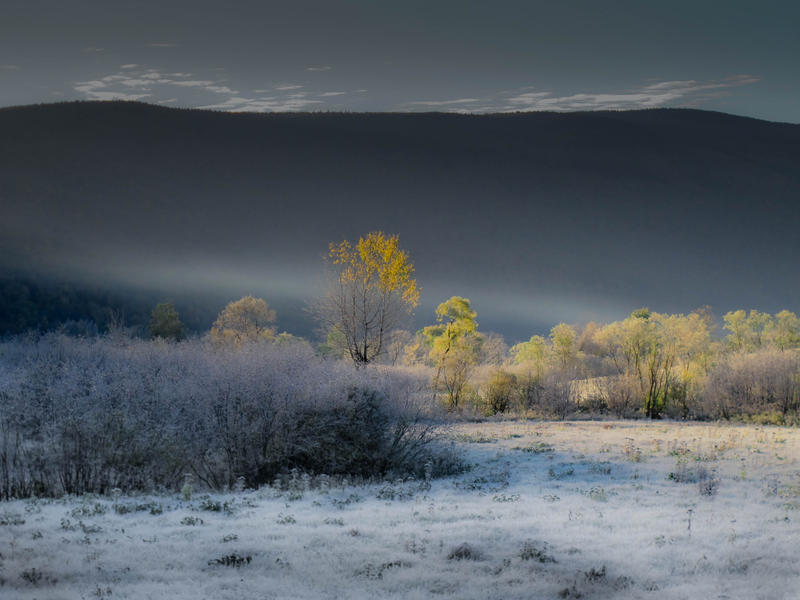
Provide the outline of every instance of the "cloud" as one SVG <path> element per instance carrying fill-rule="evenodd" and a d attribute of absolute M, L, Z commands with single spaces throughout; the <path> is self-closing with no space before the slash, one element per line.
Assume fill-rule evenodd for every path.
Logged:
<path fill-rule="evenodd" d="M 306 68 L 306 71 L 315 72 L 321 72 L 333 70 L 331 66 L 312 66 Z"/>
<path fill-rule="evenodd" d="M 408 105 L 433 106 L 446 106 L 460 104 L 464 104 L 471 103 L 480 102 L 480 100 L 475 98 L 463 98 L 459 99 L 438 101 L 417 101 L 409 102 Z"/>
<path fill-rule="evenodd" d="M 299 111 L 305 110 L 322 102 L 292 95 L 294 96 L 283 98 L 276 98 L 272 97 L 264 98 L 256 98 L 234 97 L 230 98 L 225 101 L 220 103 L 202 106 L 197 108 L 212 110 L 220 110 L 232 112 L 276 112 Z"/>
<path fill-rule="evenodd" d="M 83 49 L 83 52 L 88 53 L 101 53 L 105 52 L 105 48 L 101 47 L 95 47 L 91 46 Z"/>
<path fill-rule="evenodd" d="M 17 71 L 21 69 L 18 65 L 10 64 L 0 64 L 0 70 L 13 71 Z"/>
<path fill-rule="evenodd" d="M 440 107 L 450 112 L 469 113 L 543 111 L 567 112 L 572 111 L 617 110 L 656 108 L 668 106 L 696 106 L 729 93 L 734 88 L 758 83 L 759 78 L 751 75 L 737 75 L 726 79 L 709 81 L 683 80 L 657 81 L 619 92 L 583 92 L 566 95 L 558 95 L 551 91 L 537 90 L 530 88 L 507 92 L 500 92 L 485 98 L 462 98 L 447 100 L 414 101 L 406 103 L 406 107 Z"/>
<path fill-rule="evenodd" d="M 155 69 L 136 70 L 137 65 L 123 65 L 124 71 L 111 74 L 96 80 L 77 82 L 72 86 L 75 91 L 85 94 L 88 99 L 96 100 L 119 99 L 133 100 L 153 96 L 152 92 L 154 87 L 190 88 L 196 88 L 210 94 L 229 95 L 238 95 L 237 91 L 215 80 L 193 80 L 184 78 L 190 77 L 192 73 L 179 73 L 163 74 Z"/>
<path fill-rule="evenodd" d="M 147 98 L 158 104 L 175 103 L 207 109 L 243 112 L 301 111 L 322 104 L 321 100 L 308 98 L 306 93 L 297 91 L 304 86 L 291 84 L 279 85 L 273 90 L 262 90 L 253 95 L 244 95 L 231 87 L 223 80 L 199 77 L 187 72 L 165 73 L 159 70 L 132 64 L 122 66 L 119 71 L 92 80 L 73 83 L 73 90 L 92 100 L 137 100 Z M 345 92 L 330 92 L 329 95 L 337 95 Z"/>
<path fill-rule="evenodd" d="M 86 95 L 90 100 L 138 100 L 152 96 L 148 93 L 131 94 L 117 90 L 112 90 L 108 89 L 108 82 L 101 80 L 90 80 L 92 81 L 79 82 L 74 85 L 73 89 Z"/>
<path fill-rule="evenodd" d="M 330 92 L 325 92 L 320 94 L 320 97 L 331 97 L 345 95 L 347 94 L 347 92 L 341 91 L 332 91 Z"/>
<path fill-rule="evenodd" d="M 155 48 L 172 48 L 177 46 L 177 44 L 176 43 L 164 42 L 153 42 L 155 43 L 151 43 L 147 44 L 147 46 Z"/>
<path fill-rule="evenodd" d="M 526 110 L 578 111 L 583 110 L 616 110 L 652 108 L 701 102 L 712 97 L 716 97 L 730 89 L 759 82 L 759 78 L 747 75 L 739 75 L 722 80 L 701 82 L 693 80 L 663 81 L 616 93 L 580 93 L 564 96 L 557 96 L 550 92 L 524 92 L 506 98 L 505 111 Z"/>

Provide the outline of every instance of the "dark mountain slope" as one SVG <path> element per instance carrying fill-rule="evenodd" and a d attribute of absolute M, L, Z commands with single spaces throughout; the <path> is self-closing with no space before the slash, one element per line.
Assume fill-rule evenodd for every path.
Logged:
<path fill-rule="evenodd" d="M 697 305 L 800 308 L 800 285 L 792 273 L 800 255 L 797 231 L 800 214 L 800 127 L 701 111 L 672 109 L 628 112 L 546 113 L 471 116 L 440 114 L 234 114 L 163 108 L 135 102 L 48 104 L 0 110 L 0 230 L 6 265 L 32 271 L 57 270 L 65 276 L 134 284 L 172 292 L 179 289 L 257 291 L 290 307 L 312 292 L 328 242 L 378 229 L 399 233 L 417 263 L 425 304 L 419 312 L 425 322 L 432 306 L 450 294 L 472 295 L 484 325 L 500 328 L 516 337 L 553 320 L 603 316 L 647 303 L 660 310 L 688 310 Z"/>

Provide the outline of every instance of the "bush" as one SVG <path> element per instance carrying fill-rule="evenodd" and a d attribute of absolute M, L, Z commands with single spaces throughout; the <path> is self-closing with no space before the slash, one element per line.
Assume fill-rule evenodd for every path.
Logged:
<path fill-rule="evenodd" d="M 639 412 L 639 408 L 641 404 L 641 392 L 638 381 L 635 377 L 627 375 L 613 375 L 602 378 L 600 385 L 601 394 L 609 411 L 619 418 L 629 418 L 634 416 Z"/>
<path fill-rule="evenodd" d="M 249 487 L 272 481 L 276 475 L 294 468 L 312 473 L 347 474 L 363 476 L 423 474 L 426 462 L 444 470 L 455 466 L 451 457 L 439 452 L 434 428 L 425 421 L 423 409 L 430 401 L 426 381 L 410 372 L 379 368 L 357 369 L 348 364 L 317 358 L 306 344 L 251 343 L 237 348 L 218 348 L 199 339 L 176 344 L 113 337 L 78 339 L 51 333 L 40 338 L 18 339 L 0 344 L 0 498 L 123 490 L 179 489 L 187 473 L 216 490 L 234 486 L 241 476 Z"/>
<path fill-rule="evenodd" d="M 546 415 L 560 419 L 564 419 L 578 408 L 575 396 L 572 389 L 572 382 L 575 376 L 567 371 L 559 370 L 555 370 L 546 374 L 543 379 L 541 384 L 540 399 L 540 408 Z"/>
<path fill-rule="evenodd" d="M 517 377 L 513 374 L 501 369 L 493 371 L 486 387 L 485 398 L 486 411 L 490 414 L 504 413 L 517 404 L 520 393 Z"/>
<path fill-rule="evenodd" d="M 800 407 L 800 353 L 793 350 L 764 349 L 757 352 L 746 354 L 734 354 L 719 363 L 709 374 L 704 392 L 704 410 L 713 417 L 728 419 L 739 417 L 751 419 L 759 415 L 781 415 L 779 420 L 785 423 L 794 421 Z"/>

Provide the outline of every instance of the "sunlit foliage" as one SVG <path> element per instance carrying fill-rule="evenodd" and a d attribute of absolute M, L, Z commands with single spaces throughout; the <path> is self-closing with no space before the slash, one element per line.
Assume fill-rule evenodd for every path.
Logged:
<path fill-rule="evenodd" d="M 670 395 L 685 394 L 695 361 L 700 359 L 710 343 L 710 334 L 701 316 L 695 313 L 688 315 L 672 315 L 652 312 L 647 309 L 638 309 L 625 320 L 609 324 L 597 332 L 596 338 L 604 347 L 610 359 L 621 375 L 636 380 L 639 385 L 639 395 L 645 415 L 651 418 L 659 416 Z"/>
<path fill-rule="evenodd" d="M 275 330 L 272 326 L 276 319 L 276 312 L 268 307 L 267 303 L 263 299 L 246 296 L 239 300 L 229 303 L 220 313 L 212 327 L 210 332 L 212 340 L 217 343 L 238 345 L 247 342 L 262 340 L 272 340 L 275 335 Z"/>
<path fill-rule="evenodd" d="M 353 245 L 348 240 L 330 244 L 328 258 L 335 272 L 335 276 L 326 295 L 317 301 L 313 308 L 316 316 L 328 332 L 335 329 L 343 335 L 348 355 L 357 364 L 366 364 L 372 362 L 384 352 L 391 335 L 418 304 L 420 291 L 413 276 L 414 267 L 407 253 L 400 248 L 398 236 L 385 234 L 381 232 L 371 232 Z"/>
<path fill-rule="evenodd" d="M 448 407 L 452 409 L 458 408 L 463 393 L 469 379 L 471 367 L 477 363 L 482 339 L 477 332 L 477 313 L 471 309 L 469 300 L 462 297 L 454 296 L 438 306 L 436 310 L 437 324 L 423 328 L 423 334 L 430 349 L 429 356 L 436 369 L 434 381 L 435 389 L 445 391 Z"/>
<path fill-rule="evenodd" d="M 512 362 L 516 364 L 531 363 L 539 366 L 539 370 L 543 367 L 547 354 L 547 341 L 541 336 L 537 335 L 533 335 L 528 342 L 521 342 L 511 347 L 510 352 Z"/>

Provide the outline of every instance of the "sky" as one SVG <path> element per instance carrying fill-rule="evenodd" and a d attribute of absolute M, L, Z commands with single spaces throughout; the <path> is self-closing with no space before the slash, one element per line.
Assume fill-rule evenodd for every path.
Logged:
<path fill-rule="evenodd" d="M 155 2 L 6 0 L 0 10 L 0 106 L 72 100 L 128 99 L 184 107 L 199 107 L 230 111 L 429 111 L 484 112 L 697 107 L 781 122 L 800 123 L 800 81 L 796 61 L 800 53 L 800 3 L 789 1 L 619 1 L 611 4 L 587 0 L 556 2 L 526 1 L 399 1 L 393 2 L 316 0 L 213 2 L 204 0 Z"/>

